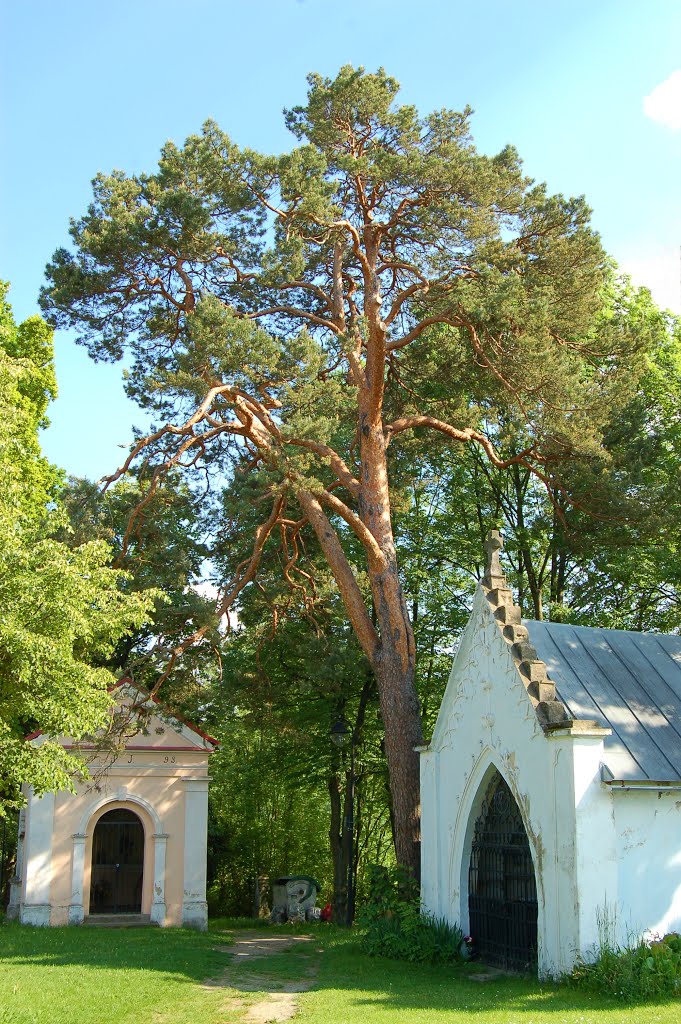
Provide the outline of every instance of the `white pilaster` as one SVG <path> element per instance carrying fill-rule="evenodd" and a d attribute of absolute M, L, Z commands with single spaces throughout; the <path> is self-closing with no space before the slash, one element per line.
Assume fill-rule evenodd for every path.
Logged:
<path fill-rule="evenodd" d="M 16 858 L 15 875 L 10 881 L 10 892 L 6 915 L 9 920 L 15 920 L 19 919 L 23 884 L 24 845 L 25 831 L 25 819 L 26 813 L 23 807 L 19 813 L 17 847 Z"/>
<path fill-rule="evenodd" d="M 26 885 L 24 902 L 21 908 L 20 918 L 22 923 L 37 925 L 49 925 L 51 908 L 50 903 L 52 845 L 55 799 L 55 795 L 51 792 L 37 798 L 32 791 L 29 800 L 28 824 L 25 849 L 26 863 Z"/>
<path fill-rule="evenodd" d="M 83 922 L 84 916 L 83 896 L 86 834 L 77 833 L 72 836 L 73 843 L 72 858 L 72 890 L 70 903 L 68 911 L 68 924 L 77 926 Z"/>
<path fill-rule="evenodd" d="M 189 779 L 184 782 L 185 812 L 184 871 L 182 914 L 182 925 L 207 930 L 206 879 L 207 836 L 208 779 Z"/>
<path fill-rule="evenodd" d="M 155 833 L 152 837 L 154 844 L 154 864 L 153 895 L 150 916 L 150 920 L 161 927 L 165 925 L 166 911 L 165 894 L 166 848 L 168 836 L 166 833 Z"/>

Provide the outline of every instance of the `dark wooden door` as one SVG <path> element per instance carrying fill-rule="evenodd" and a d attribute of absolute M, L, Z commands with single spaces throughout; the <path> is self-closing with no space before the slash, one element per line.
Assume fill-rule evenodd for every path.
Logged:
<path fill-rule="evenodd" d="M 104 814 L 97 823 L 93 837 L 90 896 L 90 914 L 140 913 L 141 909 L 144 851 L 144 829 L 141 821 L 135 813 L 126 809 L 117 809 Z"/>
<path fill-rule="evenodd" d="M 486 962 L 517 970 L 530 970 L 535 968 L 537 960 L 537 899 L 534 867 L 528 839 L 517 803 L 504 779 L 497 773 L 489 786 L 474 832 L 469 873 L 469 907 L 470 933 L 479 956 Z"/>

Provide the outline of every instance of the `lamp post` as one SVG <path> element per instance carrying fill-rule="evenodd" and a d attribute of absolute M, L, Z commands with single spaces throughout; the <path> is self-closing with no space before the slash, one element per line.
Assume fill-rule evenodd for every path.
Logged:
<path fill-rule="evenodd" d="M 353 918 L 353 903 L 354 899 L 353 884 L 354 822 L 354 733 L 347 721 L 341 716 L 334 724 L 331 729 L 331 738 L 333 743 L 340 748 L 350 747 L 350 770 L 347 787 L 346 806 L 347 812 L 344 819 L 344 823 L 347 865 L 346 925 L 351 927 Z"/>

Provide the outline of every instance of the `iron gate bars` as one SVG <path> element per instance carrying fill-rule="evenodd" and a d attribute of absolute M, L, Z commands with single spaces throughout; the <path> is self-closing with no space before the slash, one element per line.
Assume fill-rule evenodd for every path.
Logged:
<path fill-rule="evenodd" d="M 518 806 L 508 786 L 500 774 L 496 773 L 489 786 L 475 825 L 469 872 L 469 908 L 470 930 L 478 955 L 486 962 L 519 971 L 535 970 L 537 961 L 537 900 L 534 868 L 529 843 Z"/>
<path fill-rule="evenodd" d="M 90 913 L 139 913 L 141 909 L 144 851 L 144 829 L 139 817 L 131 811 L 124 809 L 115 809 L 103 815 L 96 824 L 93 837 L 90 907 Z"/>

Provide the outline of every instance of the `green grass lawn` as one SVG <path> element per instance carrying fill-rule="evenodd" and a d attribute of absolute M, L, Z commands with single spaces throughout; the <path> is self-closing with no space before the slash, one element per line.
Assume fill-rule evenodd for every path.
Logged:
<path fill-rule="evenodd" d="M 114 929 L 34 928 L 17 925 L 0 926 L 0 1024 L 125 1024 L 155 1022 L 159 1024 L 223 1024 L 223 992 L 201 989 L 201 982 L 222 970 L 226 956 L 214 950 L 216 937 L 178 929 Z"/>
<path fill-rule="evenodd" d="M 321 961 L 317 988 L 305 996 L 301 1003 L 300 1024 L 427 1024 L 555 1024 L 681 1024 L 681 1001 L 627 1007 L 615 1001 L 554 984 L 540 984 L 536 980 L 502 975 L 493 980 L 481 982 L 471 979 L 478 965 L 463 965 L 459 967 L 431 967 L 367 958 L 358 953 L 355 943 L 340 938 L 330 943 Z"/>
<path fill-rule="evenodd" d="M 254 990 L 273 991 L 318 964 L 314 989 L 299 996 L 298 1024 L 493 1024 L 680 1024 L 681 1000 L 628 1007 L 608 999 L 529 979 L 501 976 L 486 982 L 472 981 L 475 965 L 433 968 L 365 957 L 360 951 L 356 936 L 328 927 L 315 928 L 314 941 L 264 960 L 258 959 L 230 968 L 231 988 L 204 986 L 205 979 L 219 976 L 229 964 L 227 952 L 232 922 L 215 922 L 207 934 L 174 929 L 35 929 L 13 925 L 0 926 L 0 1024 L 239 1024 L 249 1004 L 261 997 Z"/>

